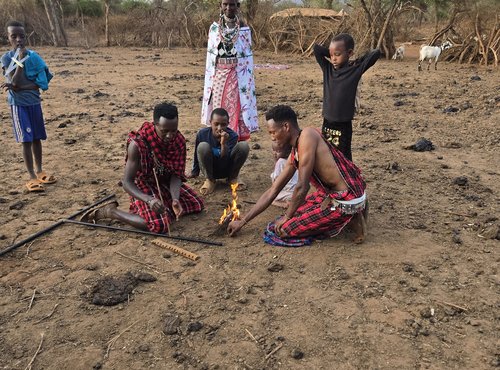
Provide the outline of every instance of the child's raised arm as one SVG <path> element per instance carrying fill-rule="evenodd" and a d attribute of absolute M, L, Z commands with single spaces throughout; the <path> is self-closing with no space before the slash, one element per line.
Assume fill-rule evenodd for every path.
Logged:
<path fill-rule="evenodd" d="M 327 57 L 329 60 L 330 56 L 329 49 L 318 44 L 314 44 L 314 53 L 317 63 L 322 67 L 320 68 L 324 68 L 328 65 L 329 61 L 328 63 Z"/>

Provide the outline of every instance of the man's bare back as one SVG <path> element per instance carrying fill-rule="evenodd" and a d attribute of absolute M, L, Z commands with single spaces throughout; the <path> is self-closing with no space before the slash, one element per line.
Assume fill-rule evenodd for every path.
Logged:
<path fill-rule="evenodd" d="M 325 187 L 333 191 L 342 191 L 348 189 L 347 185 L 340 174 L 336 163 L 331 153 L 330 149 L 318 131 L 312 127 L 303 129 L 298 141 L 298 156 L 300 161 L 301 155 L 308 146 L 317 149 L 315 150 L 313 171 Z"/>

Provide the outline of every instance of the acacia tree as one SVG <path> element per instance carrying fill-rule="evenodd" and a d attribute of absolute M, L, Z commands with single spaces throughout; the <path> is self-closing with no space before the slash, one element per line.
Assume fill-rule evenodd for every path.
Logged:
<path fill-rule="evenodd" d="M 45 10 L 48 20 L 53 43 L 55 47 L 62 46 L 67 46 L 67 39 L 65 31 L 63 25 L 62 20 L 62 16 L 61 7 L 57 0 L 43 0 Z"/>
<path fill-rule="evenodd" d="M 393 28 L 394 21 L 405 12 L 412 11 L 423 12 L 421 1 L 387 0 L 359 0 L 359 3 L 365 15 L 367 26 L 367 30 L 361 44 L 371 49 L 379 47 L 387 59 L 394 53 L 395 47 L 393 37 L 394 33 Z"/>

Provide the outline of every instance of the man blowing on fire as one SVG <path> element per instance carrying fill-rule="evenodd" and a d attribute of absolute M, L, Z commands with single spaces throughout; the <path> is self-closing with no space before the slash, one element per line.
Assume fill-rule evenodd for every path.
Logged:
<path fill-rule="evenodd" d="M 232 237 L 247 223 L 266 209 L 270 205 L 298 169 L 298 180 L 289 205 L 284 215 L 269 224 L 264 235 L 264 240 L 271 245 L 296 246 L 310 244 L 314 238 L 332 237 L 338 235 L 348 223 L 355 234 L 353 241 L 357 243 L 363 242 L 366 234 L 366 224 L 365 219 L 367 215 L 365 185 L 359 169 L 336 148 L 326 141 L 317 129 L 309 127 L 302 130 L 299 127 L 296 114 L 290 106 L 279 105 L 266 112 L 266 118 L 269 132 L 273 142 L 277 142 L 280 146 L 291 146 L 292 150 L 284 169 L 268 190 L 263 193 L 250 211 L 239 220 L 232 221 L 228 227 L 228 232 Z M 307 195 L 311 183 L 316 188 L 315 192 Z"/>

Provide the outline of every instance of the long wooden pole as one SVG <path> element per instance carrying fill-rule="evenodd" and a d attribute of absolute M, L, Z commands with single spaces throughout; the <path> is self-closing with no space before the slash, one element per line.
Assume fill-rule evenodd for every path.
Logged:
<path fill-rule="evenodd" d="M 0 256 L 1 256 L 33 240 L 46 233 L 51 231 L 64 223 L 65 220 L 63 219 L 50 226 L 31 235 L 25 239 L 13 244 L 5 249 L 0 251 Z M 82 209 L 67 217 L 67 219 L 71 219 L 102 203 L 114 197 L 115 195 L 114 193 L 103 198 L 91 205 Z"/>
<path fill-rule="evenodd" d="M 164 234 L 160 234 L 142 230 L 129 228 L 125 228 L 108 225 L 100 224 L 96 224 L 79 221 L 68 219 L 64 219 L 66 220 L 62 220 L 63 223 L 74 224 L 96 228 L 106 229 L 110 230 L 117 231 L 129 232 L 138 234 L 149 235 L 157 237 L 167 238 L 177 240 L 193 242 L 209 245 L 218 246 L 224 245 L 220 242 L 211 241 L 197 238 L 190 237 L 172 236 Z"/>

